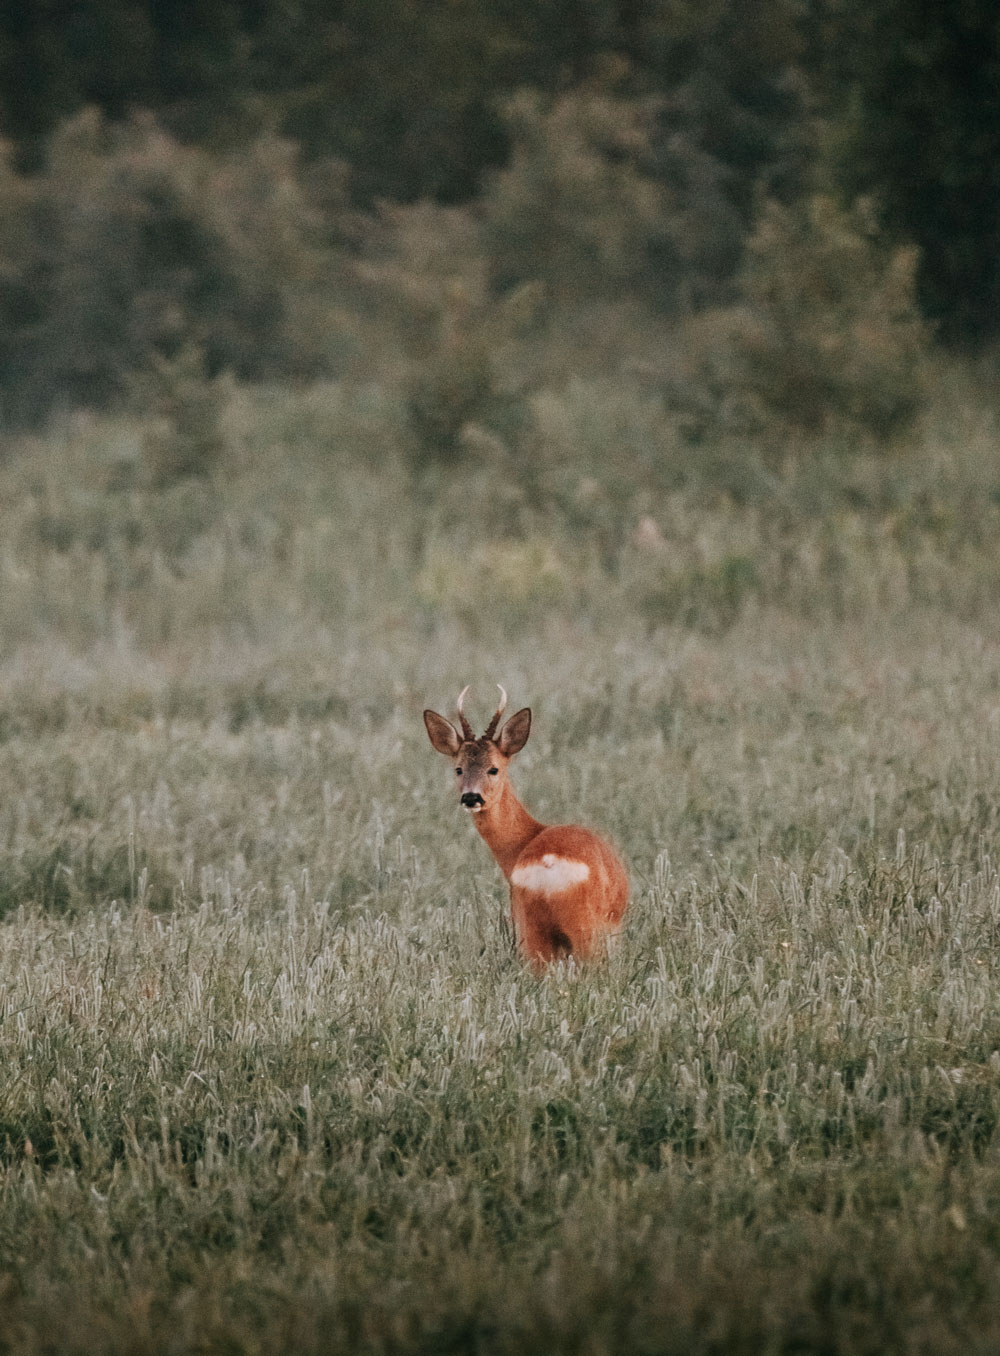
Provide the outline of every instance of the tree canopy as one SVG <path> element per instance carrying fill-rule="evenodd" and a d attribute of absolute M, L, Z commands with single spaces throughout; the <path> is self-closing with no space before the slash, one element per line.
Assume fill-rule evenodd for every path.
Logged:
<path fill-rule="evenodd" d="M 655 102 L 655 120 L 645 170 L 694 204 L 692 222 L 735 220 L 708 243 L 718 276 L 733 268 L 761 203 L 834 190 L 848 207 L 859 194 L 869 196 L 894 239 L 920 247 L 919 292 L 925 312 L 947 339 L 974 342 L 992 337 L 1000 325 L 1000 16 L 989 0 L 771 0 L 749 7 L 732 0 L 535 0 L 376 0 L 220 0 L 208 6 L 189 0 L 42 0 L 0 11 L 0 124 L 22 170 L 39 169 L 53 128 L 86 105 L 114 120 L 147 109 L 180 141 L 227 153 L 269 131 L 294 139 L 307 158 L 345 161 L 354 203 L 366 209 L 381 201 L 459 203 L 477 198 L 509 160 L 512 144 L 507 110 L 515 92 L 527 90 L 551 100 L 598 85 L 618 97 Z"/>

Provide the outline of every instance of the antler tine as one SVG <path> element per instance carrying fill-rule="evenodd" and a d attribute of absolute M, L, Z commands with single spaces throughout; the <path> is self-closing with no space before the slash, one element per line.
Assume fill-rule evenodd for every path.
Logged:
<path fill-rule="evenodd" d="M 457 710 L 463 733 L 465 739 L 471 741 L 475 739 L 474 733 L 463 711 L 463 705 L 465 697 L 471 685 L 466 685 L 459 695 L 457 703 Z"/>
<path fill-rule="evenodd" d="M 499 684 L 497 684 L 501 697 L 499 704 L 485 731 L 485 737 L 491 739 L 495 733 L 500 720 L 506 708 L 508 698 L 505 689 Z"/>

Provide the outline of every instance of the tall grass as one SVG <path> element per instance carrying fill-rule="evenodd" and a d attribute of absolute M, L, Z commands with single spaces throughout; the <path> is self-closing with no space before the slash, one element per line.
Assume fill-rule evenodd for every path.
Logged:
<path fill-rule="evenodd" d="M 0 472 L 0 1068 L 0 1349 L 15 1352 L 988 1352 L 997 1348 L 1000 1062 L 996 948 L 1000 919 L 996 482 L 990 416 L 976 411 L 928 421 L 896 462 L 828 444 L 804 471 L 789 454 L 738 484 L 724 444 L 668 475 L 669 435 L 636 393 L 632 415 L 573 386 L 554 392 L 536 430 L 548 452 L 532 469 L 474 462 L 429 482 L 407 469 L 405 413 L 384 391 L 328 387 L 297 395 L 232 393 L 219 418 L 223 446 L 210 477 L 163 482 L 149 469 L 137 421 L 81 421 L 10 449 Z M 537 717 L 515 780 L 533 812 L 603 828 L 630 863 L 634 895 L 623 945 L 609 966 L 531 976 L 514 957 L 502 883 L 425 743 L 420 708 L 445 709 L 466 681 L 485 699 L 497 679 Z M 572 462 L 553 451 L 558 428 L 589 431 L 593 451 Z M 600 420 L 632 429 L 632 449 L 608 466 Z"/>

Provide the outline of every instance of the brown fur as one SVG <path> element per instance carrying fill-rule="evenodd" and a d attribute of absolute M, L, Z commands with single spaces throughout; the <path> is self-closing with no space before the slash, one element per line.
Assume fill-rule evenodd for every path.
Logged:
<path fill-rule="evenodd" d="M 527 742 L 531 720 L 530 708 L 516 712 L 493 738 L 503 707 L 502 703 L 483 737 L 474 739 L 459 705 L 463 734 L 435 711 L 424 711 L 424 720 L 433 748 L 452 759 L 460 796 L 482 801 L 473 811 L 475 826 L 491 850 L 510 886 L 512 918 L 519 951 L 534 968 L 541 971 L 549 962 L 571 955 L 581 960 L 603 955 L 620 929 L 628 901 L 629 886 L 626 871 L 614 850 L 594 832 L 576 825 L 548 826 L 533 818 L 517 798 L 507 777 L 508 762 Z"/>

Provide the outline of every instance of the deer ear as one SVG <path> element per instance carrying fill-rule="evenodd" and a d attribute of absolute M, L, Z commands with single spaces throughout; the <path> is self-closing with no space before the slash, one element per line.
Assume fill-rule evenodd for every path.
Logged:
<path fill-rule="evenodd" d="M 424 722 L 431 743 L 435 750 L 447 756 L 456 756 L 461 746 L 461 740 L 455 728 L 444 718 L 432 710 L 424 710 L 423 715 Z"/>
<path fill-rule="evenodd" d="M 522 749 L 526 743 L 530 732 L 531 718 L 531 708 L 523 708 L 510 717 L 501 730 L 498 739 L 498 745 L 501 752 L 507 757 L 511 757 Z"/>

